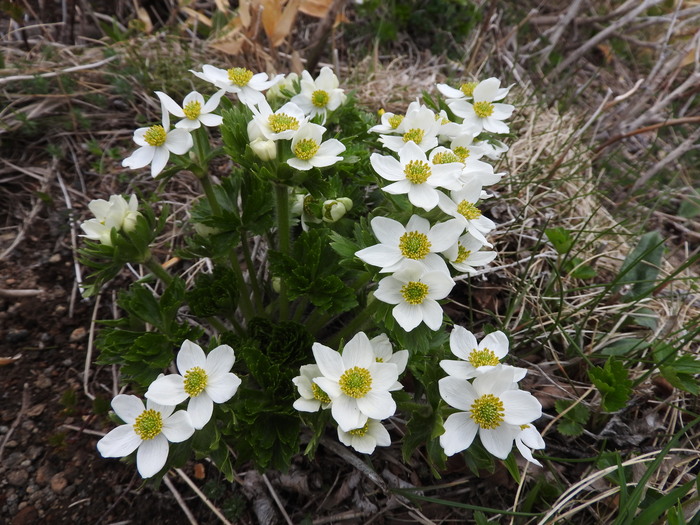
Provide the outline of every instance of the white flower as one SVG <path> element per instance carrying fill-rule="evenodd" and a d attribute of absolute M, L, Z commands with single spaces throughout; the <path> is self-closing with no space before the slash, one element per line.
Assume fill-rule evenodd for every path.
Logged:
<path fill-rule="evenodd" d="M 391 363 L 396 365 L 399 377 L 404 371 L 408 361 L 409 354 L 408 350 L 401 350 L 394 353 L 391 342 L 386 334 L 380 334 L 370 340 L 370 344 L 374 353 L 376 362 Z M 388 390 L 393 391 L 402 389 L 403 385 L 398 381 Z"/>
<path fill-rule="evenodd" d="M 295 92 L 295 83 L 297 83 L 299 79 L 298 75 L 294 72 L 290 72 L 275 84 L 269 88 L 266 94 L 266 99 L 271 103 L 278 99 L 283 100 L 290 98 L 282 91 Z"/>
<path fill-rule="evenodd" d="M 291 139 L 307 120 L 302 110 L 294 103 L 288 102 L 278 110 L 274 112 L 264 98 L 256 107 L 251 107 L 254 117 L 249 123 L 247 129 L 250 141 L 253 141 L 258 138 L 263 138 L 274 141 L 282 139 Z"/>
<path fill-rule="evenodd" d="M 515 432 L 514 438 L 516 446 L 524 458 L 530 462 L 541 467 L 543 465 L 532 456 L 531 449 L 536 450 L 544 449 L 546 445 L 541 435 L 533 425 L 521 425 L 519 426 L 513 426 L 512 430 Z"/>
<path fill-rule="evenodd" d="M 505 334 L 501 331 L 496 331 L 485 336 L 479 344 L 471 332 L 460 326 L 455 326 L 450 335 L 450 350 L 460 360 L 440 360 L 440 367 L 450 376 L 467 380 L 483 374 L 500 365 L 500 361 L 508 354 L 509 342 Z M 514 377 L 514 382 L 520 381 L 527 373 L 525 369 L 501 365 L 513 369 Z"/>
<path fill-rule="evenodd" d="M 382 134 L 403 133 L 403 127 L 402 123 L 405 117 L 403 114 L 396 114 L 389 112 L 382 112 L 380 119 L 381 123 L 370 128 L 368 132 L 373 132 Z"/>
<path fill-rule="evenodd" d="M 479 83 L 473 90 L 473 104 L 463 100 L 455 100 L 448 104 L 454 114 L 464 119 L 464 124 L 474 124 L 478 126 L 479 132 L 483 129 L 495 133 L 509 133 L 509 128 L 502 120 L 509 118 L 515 107 L 509 104 L 494 103 L 494 101 L 502 99 L 505 95 L 500 87 L 500 80 L 492 77 Z"/>
<path fill-rule="evenodd" d="M 425 271 L 425 266 L 418 261 L 406 260 L 400 270 L 380 281 L 374 295 L 377 299 L 390 304 L 395 304 L 392 314 L 401 327 L 408 332 L 412 330 L 422 322 L 435 331 L 439 329 L 442 324 L 443 313 L 442 308 L 437 301 L 446 297 L 454 286 L 454 282 L 450 276 L 441 271 Z"/>
<path fill-rule="evenodd" d="M 250 142 L 250 148 L 257 157 L 264 161 L 274 160 L 277 156 L 277 145 L 275 141 L 262 138 L 256 138 Z"/>
<path fill-rule="evenodd" d="M 449 416 L 444 424 L 445 432 L 440 437 L 440 443 L 446 455 L 450 456 L 469 447 L 477 433 L 487 451 L 501 459 L 506 459 L 512 448 L 515 437 L 511 425 L 527 425 L 541 416 L 541 405 L 531 393 L 513 388 L 515 371 L 511 368 L 498 366 L 475 378 L 472 383 L 456 377 L 450 376 L 443 378 L 439 381 L 439 393 L 446 403 L 460 411 Z"/>
<path fill-rule="evenodd" d="M 401 122 L 402 132 L 402 136 L 385 135 L 380 136 L 380 140 L 387 149 L 398 153 L 407 143 L 412 142 L 418 146 L 424 153 L 438 145 L 437 135 L 440 130 L 442 123 L 441 119 L 436 119 L 435 113 L 424 105 L 419 107 L 410 108 L 405 117 Z"/>
<path fill-rule="evenodd" d="M 328 396 L 317 384 L 312 381 L 316 378 L 323 376 L 318 365 L 314 364 L 300 366 L 300 375 L 292 379 L 301 397 L 294 402 L 293 406 L 296 410 L 304 412 L 315 412 L 321 409 L 326 409 L 331 405 L 331 400 Z"/>
<path fill-rule="evenodd" d="M 112 228 L 129 232 L 133 231 L 136 225 L 136 220 L 139 215 L 138 208 L 138 203 L 136 195 L 132 195 L 128 202 L 120 195 L 111 195 L 109 201 L 101 199 L 97 199 L 90 202 L 88 206 L 91 212 L 95 215 L 94 219 L 87 220 L 80 225 L 81 229 L 86 233 L 85 237 L 92 240 L 96 240 L 106 245 L 111 246 L 111 232 Z"/>
<path fill-rule="evenodd" d="M 333 223 L 341 219 L 346 213 L 352 209 L 353 203 L 351 199 L 346 197 L 338 197 L 340 198 L 325 200 L 322 206 L 322 219 L 324 222 Z"/>
<path fill-rule="evenodd" d="M 398 378 L 397 368 L 395 364 L 377 362 L 369 340 L 363 332 L 360 332 L 347 343 L 341 354 L 319 343 L 314 343 L 312 348 L 315 358 L 323 377 L 316 377 L 313 381 L 331 398 L 331 414 L 343 432 L 363 427 L 369 418 L 381 420 L 392 416 L 396 409 L 396 404 L 389 391 Z"/>
<path fill-rule="evenodd" d="M 377 446 L 387 446 L 391 445 L 391 439 L 389 434 L 385 427 L 378 421 L 374 419 L 368 419 L 366 423 L 362 427 L 345 431 L 338 427 L 338 439 L 344 444 L 351 447 L 358 452 L 366 454 L 371 454 Z"/>
<path fill-rule="evenodd" d="M 407 194 L 409 200 L 413 205 L 428 211 L 432 210 L 438 203 L 439 196 L 436 188 L 441 187 L 452 190 L 456 190 L 462 187 L 459 179 L 463 165 L 457 162 L 447 164 L 435 165 L 427 159 L 425 152 L 413 142 L 408 142 L 399 151 L 399 161 L 390 156 L 383 156 L 373 152 L 370 158 L 372 168 L 383 178 L 394 182 L 381 189 L 386 192 L 392 194 Z"/>
<path fill-rule="evenodd" d="M 501 155 L 509 150 L 508 146 L 501 141 L 494 139 L 487 141 L 480 141 L 475 143 L 475 147 L 481 148 L 484 155 L 493 160 L 500 159 Z"/>
<path fill-rule="evenodd" d="M 460 182 L 464 185 L 474 182 L 478 182 L 481 187 L 495 184 L 501 180 L 503 173 L 494 173 L 493 166 L 468 155 L 465 157 L 458 155 L 452 150 L 439 146 L 431 151 L 429 159 L 433 164 L 443 164 L 455 162 L 460 162 L 462 165 L 462 171 L 460 175 Z"/>
<path fill-rule="evenodd" d="M 300 127 L 293 136 L 291 144 L 291 149 L 294 156 L 287 160 L 287 164 L 298 170 L 304 171 L 312 169 L 314 167 L 326 167 L 334 164 L 343 159 L 338 155 L 347 149 L 338 139 L 330 139 L 324 142 L 322 138 L 325 128 L 319 125 L 311 123 L 306 123 Z"/>
<path fill-rule="evenodd" d="M 151 163 L 151 174 L 154 178 L 163 170 L 171 153 L 179 155 L 184 154 L 192 148 L 193 140 L 188 130 L 184 129 L 170 130 L 170 123 L 168 111 L 162 106 L 162 125 L 140 128 L 135 131 L 133 137 L 134 142 L 140 146 L 131 156 L 123 160 L 122 166 L 134 169 L 141 168 Z"/>
<path fill-rule="evenodd" d="M 464 230 L 460 221 L 456 219 L 437 224 L 431 227 L 428 220 L 417 215 L 412 215 L 405 227 L 399 222 L 389 218 L 379 216 L 372 219 L 371 224 L 375 236 L 381 243 L 358 251 L 355 255 L 365 262 L 374 266 L 381 266 L 380 273 L 392 272 L 397 271 L 405 260 L 415 260 L 424 264 L 427 270 L 440 271 L 449 274 L 445 261 L 438 253 L 446 250 L 457 242 L 458 237 Z"/>
<path fill-rule="evenodd" d="M 255 74 L 251 71 L 245 68 L 236 67 L 225 70 L 209 65 L 204 65 L 201 72 L 190 70 L 197 77 L 213 84 L 218 88 L 237 95 L 241 102 L 249 107 L 256 105 L 265 99 L 261 92 L 273 86 L 282 79 L 285 75 L 278 75 L 268 81 L 268 73 L 259 73 Z"/>
<path fill-rule="evenodd" d="M 467 232 L 452 246 L 447 250 L 443 251 L 442 253 L 456 270 L 470 274 L 477 273 L 475 267 L 487 265 L 495 259 L 498 254 L 494 251 L 480 251 L 484 244 Z"/>
<path fill-rule="evenodd" d="M 322 115 L 324 123 L 328 112 L 336 110 L 347 99 L 342 89 L 338 88 L 339 82 L 337 77 L 329 67 L 323 67 L 315 81 L 314 81 L 308 71 L 302 71 L 300 84 L 301 90 L 299 94 L 292 97 L 291 102 L 295 103 L 308 115 L 312 118 L 317 115 Z"/>
<path fill-rule="evenodd" d="M 146 398 L 162 404 L 177 405 L 189 398 L 187 410 L 195 429 L 201 429 L 210 420 L 213 410 L 213 403 L 224 403 L 234 395 L 241 383 L 240 378 L 230 372 L 235 360 L 234 350 L 229 345 L 220 345 L 206 355 L 200 346 L 186 339 L 182 344 L 176 360 L 179 374 L 171 374 L 160 377 L 153 382 L 145 394 Z"/>
<path fill-rule="evenodd" d="M 480 83 L 475 81 L 469 81 L 471 82 L 462 83 L 458 90 L 446 84 L 437 84 L 437 87 L 441 94 L 446 97 L 446 101 L 448 105 L 458 100 L 469 100 L 473 98 L 474 90 Z M 508 93 L 510 87 L 506 88 L 499 88 L 494 96 L 493 100 L 502 100 Z"/>
<path fill-rule="evenodd" d="M 312 209 L 312 205 L 316 199 L 310 194 L 304 194 L 298 193 L 294 195 L 294 200 L 291 209 L 292 214 L 300 216 L 303 231 L 308 231 L 308 224 L 317 224 L 323 221 L 315 215 Z"/>
<path fill-rule="evenodd" d="M 136 461 L 138 471 L 143 478 L 151 477 L 160 471 L 166 463 L 170 442 L 177 443 L 184 441 L 193 435 L 194 430 L 187 412 L 180 410 L 174 412 L 174 406 L 163 406 L 148 400 L 145 407 L 141 399 L 135 396 L 120 394 L 113 399 L 111 405 L 116 414 L 125 424 L 113 429 L 97 443 L 98 450 L 103 457 L 124 457 L 138 449 Z"/>
<path fill-rule="evenodd" d="M 488 247 L 493 245 L 486 240 L 485 235 L 495 228 L 495 223 L 490 219 L 484 216 L 476 205 L 476 203 L 482 195 L 481 184 L 477 181 L 473 181 L 464 186 L 460 190 L 451 192 L 451 198 L 441 192 L 438 193 L 439 200 L 438 205 L 445 213 L 459 219 L 463 225 L 472 236 Z"/>
<path fill-rule="evenodd" d="M 220 125 L 224 119 L 221 116 L 210 113 L 217 108 L 220 100 L 225 91 L 220 90 L 209 98 L 206 102 L 201 94 L 195 91 L 190 92 L 183 101 L 182 106 L 178 105 L 171 97 L 164 93 L 159 91 L 154 92 L 159 98 L 164 108 L 170 113 L 175 116 L 183 119 L 176 123 L 175 127 L 190 130 L 198 129 L 202 125 L 211 127 Z"/>

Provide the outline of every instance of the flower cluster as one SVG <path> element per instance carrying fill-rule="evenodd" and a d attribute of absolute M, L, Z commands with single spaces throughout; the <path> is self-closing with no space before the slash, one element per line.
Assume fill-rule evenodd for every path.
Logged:
<path fill-rule="evenodd" d="M 88 206 L 95 218 L 83 222 L 80 226 L 85 233 L 84 237 L 88 239 L 98 241 L 102 244 L 112 246 L 111 235 L 112 229 L 119 231 L 129 232 L 133 231 L 136 225 L 136 219 L 139 215 L 138 208 L 138 201 L 135 195 L 130 196 L 128 203 L 121 195 L 112 195 L 108 201 L 101 199 L 97 199 L 90 202 Z"/>
<path fill-rule="evenodd" d="M 237 391 L 241 381 L 236 375 L 230 372 L 235 360 L 233 349 L 227 345 L 220 345 L 206 355 L 200 346 L 186 339 L 182 344 L 176 359 L 178 374 L 160 375 L 149 387 L 145 395 L 147 400 L 145 408 L 142 400 L 132 395 L 116 395 L 111 404 L 116 414 L 125 424 L 114 429 L 98 442 L 98 449 L 104 457 L 124 457 L 138 449 L 136 460 L 139 473 L 145 478 L 152 477 L 162 469 L 168 459 L 168 442 L 178 443 L 189 439 L 195 431 L 203 428 L 212 417 L 214 403 L 224 403 L 230 400 Z M 175 411 L 176 406 L 189 399 L 187 409 Z"/>
<path fill-rule="evenodd" d="M 373 233 L 380 243 L 358 251 L 355 255 L 368 264 L 380 267 L 379 273 L 391 273 L 380 281 L 374 297 L 395 306 L 392 313 L 399 325 L 407 332 L 424 323 L 434 331 L 442 326 L 442 309 L 437 301 L 446 298 L 455 284 L 446 262 L 459 272 L 476 273 L 476 267 L 488 264 L 497 256 L 495 252 L 481 249 L 492 246 L 485 236 L 496 227 L 494 222 L 482 214 L 476 204 L 487 195 L 483 188 L 501 180 L 503 173 L 496 173 L 491 165 L 481 159 L 485 156 L 495 158 L 507 148 L 500 142 L 495 146 L 484 140 L 476 140 L 483 130 L 504 134 L 509 128 L 501 121 L 511 115 L 513 106 L 491 103 L 506 96 L 508 89 L 500 89 L 500 82 L 492 77 L 477 84 L 467 93 L 442 84 L 437 87 L 448 97 L 447 106 L 462 122 L 450 121 L 445 109 L 437 113 L 416 101 L 410 104 L 405 115 L 383 113 L 380 124 L 369 129 L 379 134 L 379 141 L 396 156 L 373 153 L 370 158 L 372 167 L 381 178 L 391 183 L 381 189 L 391 195 L 405 195 L 414 207 L 429 212 L 437 208 L 443 213 L 443 221 L 432 224 L 420 215 L 414 214 L 405 225 L 390 218 L 376 217 L 371 221 Z M 472 106 L 478 110 L 467 111 Z"/>

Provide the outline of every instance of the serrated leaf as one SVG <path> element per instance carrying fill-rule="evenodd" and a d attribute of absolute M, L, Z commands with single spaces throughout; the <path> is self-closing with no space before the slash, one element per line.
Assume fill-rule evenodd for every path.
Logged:
<path fill-rule="evenodd" d="M 570 420 L 562 419 L 557 426 L 557 430 L 560 434 L 571 437 L 577 437 L 583 433 L 584 427 L 580 424 Z"/>
<path fill-rule="evenodd" d="M 559 255 L 564 255 L 568 253 L 573 245 L 574 240 L 567 229 L 560 227 L 553 228 L 545 229 L 545 234 Z"/>
<path fill-rule="evenodd" d="M 629 380 L 627 371 L 623 363 L 611 357 L 602 368 L 597 366 L 589 369 L 588 374 L 590 379 L 602 395 L 602 407 L 605 411 L 612 412 L 619 410 L 625 406 L 632 390 L 632 381 Z"/>

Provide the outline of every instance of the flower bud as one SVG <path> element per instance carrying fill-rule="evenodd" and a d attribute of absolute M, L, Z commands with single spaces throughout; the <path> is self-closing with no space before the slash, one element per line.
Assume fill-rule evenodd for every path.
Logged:
<path fill-rule="evenodd" d="M 276 142 L 271 140 L 266 140 L 262 138 L 256 138 L 250 143 L 250 147 L 257 157 L 264 161 L 268 161 L 276 159 L 277 155 L 277 149 Z"/>
<path fill-rule="evenodd" d="M 347 198 L 338 198 L 340 199 L 326 200 L 323 204 L 323 221 L 331 223 L 336 222 L 346 214 L 352 206 L 352 201 Z"/>

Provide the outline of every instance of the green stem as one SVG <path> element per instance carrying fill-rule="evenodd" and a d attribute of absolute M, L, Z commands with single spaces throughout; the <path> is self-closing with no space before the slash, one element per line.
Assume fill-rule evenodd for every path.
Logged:
<path fill-rule="evenodd" d="M 263 307 L 262 292 L 253 263 L 250 250 L 248 243 L 248 236 L 246 230 L 241 230 L 241 245 L 247 268 L 250 281 L 252 286 L 253 294 L 256 304 L 258 312 L 263 312 Z"/>
<path fill-rule="evenodd" d="M 289 255 L 290 251 L 290 228 L 289 205 L 289 196 L 287 186 L 280 184 L 275 184 L 275 197 L 277 214 L 278 232 L 278 250 L 285 255 Z M 287 287 L 283 278 L 280 283 L 279 302 L 279 320 L 285 320 L 288 318 L 288 310 Z"/>
<path fill-rule="evenodd" d="M 231 266 L 239 291 L 239 307 L 246 321 L 249 321 L 256 313 L 249 296 L 247 287 L 241 266 L 238 261 L 238 256 L 235 249 L 232 249 L 229 255 Z"/>
<path fill-rule="evenodd" d="M 379 305 L 380 301 L 374 298 L 374 300 L 363 308 L 354 318 L 331 338 L 329 346 L 336 347 L 344 338 L 359 331 L 369 319 L 371 315 Z"/>
<path fill-rule="evenodd" d="M 171 285 L 173 278 L 162 266 L 159 262 L 155 260 L 150 252 L 147 257 L 143 264 L 148 268 L 151 273 L 152 273 L 167 286 Z"/>
<path fill-rule="evenodd" d="M 205 172 L 201 178 L 200 176 L 200 180 L 205 194 L 212 210 L 213 214 L 218 216 L 221 215 L 221 208 L 216 198 L 214 188 L 208 175 L 209 174 Z"/>

